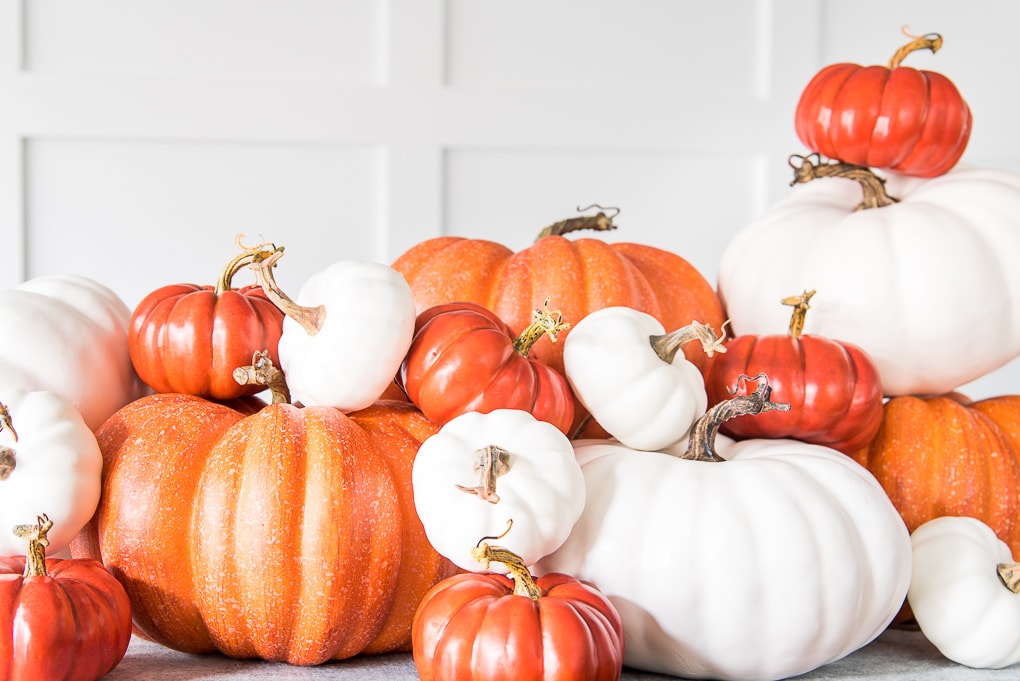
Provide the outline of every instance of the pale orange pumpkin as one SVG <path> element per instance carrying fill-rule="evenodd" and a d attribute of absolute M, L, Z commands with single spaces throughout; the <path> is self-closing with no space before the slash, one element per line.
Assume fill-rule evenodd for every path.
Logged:
<path fill-rule="evenodd" d="M 307 666 L 360 654 L 409 649 L 411 624 L 416 606 L 430 587 L 456 570 L 430 547 L 415 511 L 409 473 L 419 444 L 438 429 L 408 402 L 382 402 L 347 416 L 333 407 L 302 407 L 275 402 L 250 415 L 192 396 L 165 394 L 142 398 L 117 411 L 96 433 L 104 455 L 103 494 L 97 514 L 71 547 L 74 556 L 100 558 L 125 586 L 131 599 L 136 633 L 174 649 L 191 653 L 219 652 L 235 658 L 258 658 Z"/>
<path fill-rule="evenodd" d="M 957 393 L 935 396 L 901 396 L 892 398 L 884 404 L 882 421 L 877 434 L 868 447 L 851 455 L 875 475 L 900 513 L 911 532 L 928 520 L 943 516 L 968 516 L 981 520 L 991 527 L 1016 555 L 1020 555 L 1020 395 L 1007 395 L 974 402 Z"/>

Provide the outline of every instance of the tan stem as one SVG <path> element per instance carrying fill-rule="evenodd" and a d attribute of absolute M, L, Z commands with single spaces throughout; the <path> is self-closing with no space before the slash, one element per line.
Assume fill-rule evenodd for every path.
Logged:
<path fill-rule="evenodd" d="M 997 572 L 1004 585 L 1014 594 L 1020 594 L 1020 563 L 1001 563 L 997 565 Z"/>
<path fill-rule="evenodd" d="M 713 357 L 716 352 L 725 353 L 726 349 L 724 345 L 725 335 L 720 339 L 710 325 L 703 324 L 695 320 L 689 325 L 668 333 L 650 336 L 649 340 L 654 351 L 665 363 L 671 364 L 684 344 L 695 340 L 700 341 L 704 352 L 709 357 Z"/>
<path fill-rule="evenodd" d="M 815 153 L 807 156 L 791 155 L 787 161 L 794 170 L 794 178 L 790 185 L 806 183 L 818 178 L 827 177 L 839 177 L 856 181 L 861 187 L 863 198 L 853 211 L 883 207 L 896 204 L 900 200 L 890 196 L 885 189 L 885 180 L 866 167 L 835 161 L 822 164 L 819 154 Z"/>
<path fill-rule="evenodd" d="M 534 344 L 544 335 L 548 335 L 553 342 L 557 341 L 559 333 L 568 329 L 570 324 L 563 321 L 561 311 L 548 309 L 549 300 L 546 299 L 544 306 L 533 310 L 532 317 L 532 322 L 513 342 L 514 349 L 523 356 L 527 357 Z"/>
<path fill-rule="evenodd" d="M 539 234 L 536 241 L 548 236 L 561 236 L 568 233 L 581 230 L 606 231 L 617 229 L 612 219 L 619 214 L 619 209 L 615 208 L 604 209 L 596 204 L 585 208 L 577 207 L 578 213 L 593 208 L 598 208 L 599 212 L 595 215 L 574 217 L 554 223 L 543 229 Z M 603 210 L 610 210 L 611 214 L 607 215 Z"/>
<path fill-rule="evenodd" d="M 37 524 L 18 525 L 13 528 L 14 534 L 20 538 L 27 539 L 28 543 L 24 573 L 23 577 L 46 576 L 45 548 L 50 544 L 47 535 L 54 523 L 44 514 L 37 517 Z"/>
<path fill-rule="evenodd" d="M 16 453 L 14 449 L 4 446 L 0 446 L 0 482 L 6 480 L 11 474 L 15 470 L 17 462 Z"/>
<path fill-rule="evenodd" d="M 479 496 L 483 500 L 493 504 L 499 503 L 500 498 L 496 491 L 498 477 L 508 473 L 511 467 L 511 452 L 494 445 L 489 445 L 474 452 L 472 458 L 474 472 L 479 475 L 479 485 L 474 487 L 468 487 L 457 484 L 455 486 L 462 491 Z"/>
<path fill-rule="evenodd" d="M 771 401 L 771 390 L 764 372 L 752 377 L 742 375 L 738 378 L 737 389 L 730 391 L 735 393 L 742 384 L 748 381 L 757 381 L 757 387 L 752 393 L 737 396 L 717 404 L 710 409 L 692 426 L 689 438 L 688 450 L 678 457 L 693 460 L 719 462 L 726 461 L 715 451 L 715 441 L 721 424 L 727 420 L 745 415 L 759 414 L 770 411 L 790 411 L 790 405 Z"/>
<path fill-rule="evenodd" d="M 13 422 L 8 407 L 0 401 L 0 431 L 5 429 L 10 432 L 14 442 L 18 442 L 18 436 L 16 431 L 13 426 Z"/>
<path fill-rule="evenodd" d="M 911 38 L 911 42 L 899 48 L 890 60 L 888 66 L 890 70 L 898 67 L 906 56 L 913 52 L 925 49 L 929 49 L 934 54 L 941 48 L 943 41 L 943 37 L 937 33 L 931 33 L 920 36 L 915 36 L 911 35 L 904 30 L 904 34 Z"/>
<path fill-rule="evenodd" d="M 243 245 L 243 235 L 237 234 L 236 243 L 242 251 L 228 262 L 221 272 L 214 289 L 216 296 L 231 289 L 233 276 L 242 268 L 257 260 L 263 260 L 278 251 L 282 254 L 284 247 L 278 247 L 268 241 L 252 246 Z"/>
<path fill-rule="evenodd" d="M 283 372 L 275 366 L 270 357 L 267 350 L 254 352 L 251 365 L 235 368 L 232 375 L 236 382 L 241 385 L 259 385 L 267 387 L 271 393 L 272 403 L 290 403 L 289 389 Z"/>
<path fill-rule="evenodd" d="M 813 288 L 801 294 L 784 298 L 780 301 L 783 305 L 792 306 L 793 308 L 789 325 L 789 335 L 793 338 L 799 338 L 803 331 L 807 310 L 810 309 L 810 300 L 816 292 Z"/>
<path fill-rule="evenodd" d="M 514 582 L 514 595 L 530 597 L 534 601 L 542 597 L 541 589 L 537 585 L 533 577 L 520 557 L 507 549 L 500 547 L 493 547 L 486 543 L 482 543 L 472 549 L 472 557 L 486 569 L 487 569 L 491 561 L 501 563 L 507 567 Z"/>
<path fill-rule="evenodd" d="M 320 331 L 326 316 L 326 309 L 324 305 L 313 307 L 301 306 L 294 301 L 281 290 L 275 280 L 273 272 L 276 263 L 283 254 L 282 250 L 268 254 L 265 258 L 253 260 L 249 265 L 255 274 L 257 282 L 263 289 L 269 299 L 286 315 L 298 323 L 308 335 L 313 336 Z"/>

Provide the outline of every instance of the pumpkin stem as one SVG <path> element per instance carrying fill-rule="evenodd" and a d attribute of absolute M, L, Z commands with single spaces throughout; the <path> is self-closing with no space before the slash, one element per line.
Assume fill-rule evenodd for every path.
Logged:
<path fill-rule="evenodd" d="M 899 199 L 889 196 L 885 189 L 885 180 L 866 167 L 836 161 L 822 163 L 817 152 L 806 156 L 792 154 L 788 159 L 788 163 L 794 170 L 794 178 L 790 185 L 809 182 L 820 177 L 840 177 L 853 180 L 860 184 L 863 195 L 862 201 L 855 207 L 854 211 L 887 206 L 897 203 Z"/>
<path fill-rule="evenodd" d="M 261 260 L 278 251 L 282 253 L 284 249 L 282 246 L 278 247 L 270 242 L 264 242 L 251 247 L 243 244 L 243 234 L 238 234 L 236 238 L 236 244 L 243 251 L 230 260 L 221 272 L 214 289 L 217 296 L 231 289 L 233 276 L 243 267 L 249 265 L 255 260 Z"/>
<path fill-rule="evenodd" d="M 251 365 L 235 368 L 232 375 L 236 382 L 241 385 L 259 385 L 268 387 L 271 393 L 273 403 L 290 403 L 289 387 L 286 382 L 284 372 L 276 367 L 269 356 L 268 350 L 254 352 Z"/>
<path fill-rule="evenodd" d="M 309 307 L 299 305 L 280 289 L 274 278 L 273 269 L 283 253 L 281 249 L 269 253 L 264 257 L 255 259 L 248 264 L 255 273 L 257 283 L 261 286 L 270 300 L 286 315 L 298 323 L 308 335 L 313 336 L 317 334 L 323 325 L 326 314 L 326 309 L 324 305 Z"/>
<path fill-rule="evenodd" d="M 813 289 L 809 291 L 805 290 L 802 294 L 783 298 L 780 303 L 794 307 L 789 325 L 789 335 L 793 338 L 798 338 L 802 335 L 807 310 L 810 309 L 809 301 L 817 291 Z"/>
<path fill-rule="evenodd" d="M 764 413 L 770 411 L 790 411 L 790 404 L 771 402 L 771 390 L 765 373 L 760 373 L 753 377 L 742 374 L 737 378 L 737 387 L 729 392 L 734 395 L 747 381 L 756 381 L 758 385 L 752 393 L 739 395 L 715 405 L 694 423 L 690 431 L 688 450 L 678 457 L 693 460 L 718 462 L 725 461 L 715 450 L 715 440 L 721 425 L 725 421 L 739 416 Z"/>
<path fill-rule="evenodd" d="M 726 319 L 721 328 L 722 338 L 718 337 L 710 325 L 693 320 L 689 325 L 668 333 L 650 336 L 649 340 L 656 354 L 667 364 L 671 364 L 684 344 L 696 340 L 700 341 L 704 352 L 710 359 L 716 352 L 725 353 L 726 349 L 724 342 L 726 337 L 725 326 L 731 321 Z"/>
<path fill-rule="evenodd" d="M 943 38 L 939 33 L 929 33 L 921 36 L 913 35 L 908 32 L 906 24 L 901 30 L 904 35 L 912 39 L 911 42 L 899 48 L 890 60 L 888 66 L 890 70 L 898 67 L 907 55 L 915 51 L 926 49 L 930 49 L 933 54 L 937 52 L 942 46 Z"/>
<path fill-rule="evenodd" d="M 4 445 L 0 445 L 0 481 L 6 480 L 16 467 L 16 451 L 13 449 Z M 0 401 L 0 432 L 5 429 L 9 431 L 14 442 L 18 442 L 18 435 L 12 424 L 12 419 L 7 406 Z"/>
<path fill-rule="evenodd" d="M 534 578 L 524 564 L 523 559 L 511 551 L 501 547 L 493 547 L 483 540 L 471 550 L 472 557 L 486 569 L 487 569 L 491 561 L 501 563 L 507 567 L 514 582 L 514 594 L 527 597 L 533 600 L 538 600 L 543 595 Z"/>
<path fill-rule="evenodd" d="M 997 565 L 997 571 L 1001 581 L 1013 594 L 1020 594 L 1020 563 L 1001 563 Z"/>
<path fill-rule="evenodd" d="M 27 539 L 29 544 L 26 554 L 26 559 L 23 577 L 42 576 L 47 576 L 45 557 L 45 549 L 50 543 L 47 537 L 47 533 L 52 528 L 53 522 L 44 514 L 37 517 L 37 524 L 18 525 L 13 528 L 14 534 L 20 538 Z"/>
<path fill-rule="evenodd" d="M 554 223 L 545 228 L 538 234 L 536 241 L 548 236 L 560 236 L 575 231 L 587 229 L 597 231 L 609 231 L 617 228 L 612 221 L 620 212 L 619 208 L 604 208 L 596 203 L 584 208 L 577 207 L 577 212 L 583 212 L 595 208 L 600 209 L 596 215 L 582 216 L 571 218 Z M 612 211 L 608 216 L 605 210 Z"/>
<path fill-rule="evenodd" d="M 478 496 L 483 500 L 493 504 L 499 503 L 500 498 L 496 491 L 497 478 L 510 471 L 510 452 L 495 445 L 489 445 L 475 451 L 472 459 L 474 472 L 479 475 L 479 485 L 474 487 L 468 487 L 456 484 L 457 489 Z"/>
<path fill-rule="evenodd" d="M 562 321 L 562 313 L 558 310 L 548 310 L 549 299 L 547 298 L 542 308 L 533 309 L 532 322 L 513 342 L 513 348 L 521 355 L 527 357 L 534 344 L 544 335 L 548 334 L 553 343 L 557 341 L 559 332 L 564 331 L 570 327 L 569 323 Z"/>

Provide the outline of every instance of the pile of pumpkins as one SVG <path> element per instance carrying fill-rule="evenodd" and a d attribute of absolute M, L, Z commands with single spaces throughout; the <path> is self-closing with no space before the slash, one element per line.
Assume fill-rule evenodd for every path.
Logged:
<path fill-rule="evenodd" d="M 971 402 L 954 390 L 1020 356 L 1020 273 L 1008 259 L 1020 249 L 1020 175 L 958 164 L 971 130 L 971 112 L 948 78 L 898 64 L 913 49 L 938 49 L 940 36 L 913 39 L 886 68 L 839 64 L 823 69 L 805 89 L 795 119 L 809 155 L 789 157 L 797 187 L 727 245 L 716 288 L 675 252 L 570 233 L 616 229 L 605 209 L 557 222 L 521 251 L 476 238 L 440 237 L 418 243 L 390 264 L 340 261 L 310 277 L 293 298 L 276 284 L 274 268 L 287 266 L 282 246 L 243 242 L 214 285 L 178 284 L 158 288 L 131 310 L 105 286 L 79 276 L 39 277 L 0 294 L 0 325 L 9 330 L 0 354 L 0 519 L 14 531 L 0 534 L 4 629 L 0 634 L 0 680 L 47 659 L 42 679 L 98 679 L 121 661 L 132 633 L 180 651 L 312 665 L 357 655 L 410 650 L 422 680 L 490 678 L 511 665 L 521 678 L 617 679 L 625 666 L 688 678 L 781 679 L 811 671 L 865 646 L 898 618 L 912 617 L 946 657 L 975 667 L 1001 667 L 1020 661 L 1020 637 L 988 634 L 1018 611 L 1008 586 L 1019 590 L 1020 520 L 1020 395 Z M 31 594 L 43 588 L 66 590 L 77 616 Z M 48 654 L 12 642 L 41 640 Z M 994 600 L 999 610 L 978 612 L 973 604 Z M 256 282 L 234 286 L 241 271 Z"/>

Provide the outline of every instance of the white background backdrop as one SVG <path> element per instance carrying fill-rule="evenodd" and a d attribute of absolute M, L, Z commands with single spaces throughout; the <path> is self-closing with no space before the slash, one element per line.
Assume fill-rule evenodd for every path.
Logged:
<path fill-rule="evenodd" d="M 899 29 L 943 33 L 946 42 L 939 54 L 914 53 L 906 65 L 940 71 L 954 80 L 975 113 L 975 127 L 964 162 L 1020 170 L 1020 136 L 1016 131 L 1018 53 L 1014 33 L 1020 22 L 1020 4 L 1010 0 L 626 0 L 0 0 L 0 286 L 43 274 L 75 271 L 108 284 L 132 307 L 147 291 L 173 282 L 211 283 L 236 251 L 235 235 L 286 246 L 277 279 L 294 293 L 306 277 L 341 257 L 390 261 L 417 241 L 443 234 L 490 238 L 516 249 L 526 246 L 541 228 L 595 202 L 622 208 L 612 240 L 646 242 L 682 254 L 714 282 L 718 257 L 731 235 L 789 191 L 788 155 L 805 151 L 793 132 L 793 114 L 801 89 L 822 66 L 839 61 L 882 65 L 905 40 Z M 1020 362 L 964 388 L 974 397 L 1017 392 Z"/>

